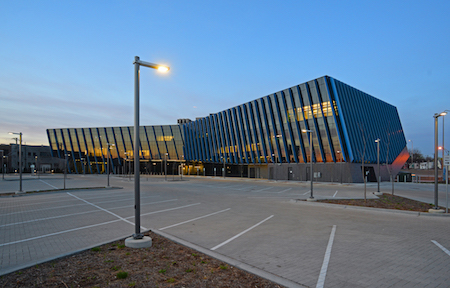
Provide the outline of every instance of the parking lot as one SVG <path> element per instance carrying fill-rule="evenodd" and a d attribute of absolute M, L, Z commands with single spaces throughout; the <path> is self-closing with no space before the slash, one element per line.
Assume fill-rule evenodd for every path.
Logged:
<path fill-rule="evenodd" d="M 296 201 L 310 196 L 310 185 L 306 182 L 279 182 L 260 180 L 199 177 L 168 178 L 154 176 L 141 178 L 141 229 L 151 229 L 202 248 L 225 256 L 301 285 L 312 287 L 447 287 L 450 282 L 450 217 L 425 215 L 416 213 L 389 211 Z M 69 190 L 13 196 L 0 197 L 0 275 L 47 260 L 129 236 L 134 233 L 134 183 L 127 178 L 110 177 L 112 189 L 82 189 L 78 188 L 106 186 L 106 176 L 71 175 L 65 182 Z M 363 186 L 359 184 L 314 184 L 315 198 L 362 198 Z M 397 183 L 396 194 L 433 203 L 432 186 L 420 184 Z M 23 186 L 25 191 L 62 188 L 64 178 L 60 175 L 24 179 Z M 10 178 L 0 182 L 0 192 L 16 191 L 18 182 Z M 372 197 L 377 185 L 369 184 L 367 197 Z M 390 183 L 382 184 L 382 191 L 390 192 Z M 445 203 L 445 189 L 440 192 L 441 205 Z"/>

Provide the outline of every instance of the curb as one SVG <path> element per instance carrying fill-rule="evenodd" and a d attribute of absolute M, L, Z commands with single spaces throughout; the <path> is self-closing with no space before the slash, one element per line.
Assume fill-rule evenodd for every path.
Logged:
<path fill-rule="evenodd" d="M 295 204 L 326 207 L 330 208 L 331 207 L 341 209 L 347 209 L 360 210 L 373 211 L 381 213 L 408 214 L 413 216 L 417 216 L 440 217 L 450 217 L 450 213 L 448 214 L 434 213 L 436 214 L 426 212 L 422 212 L 402 210 L 387 209 L 381 208 L 367 207 L 348 205 L 335 204 L 318 202 L 309 202 L 304 200 L 298 199 L 292 199 L 288 202 Z"/>

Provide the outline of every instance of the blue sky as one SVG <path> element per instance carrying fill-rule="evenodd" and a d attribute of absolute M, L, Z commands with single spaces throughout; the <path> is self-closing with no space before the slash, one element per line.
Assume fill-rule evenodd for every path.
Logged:
<path fill-rule="evenodd" d="M 450 1 L 124 1 L 0 1 L 0 143 L 13 143 L 8 131 L 23 132 L 23 141 L 29 144 L 48 145 L 46 128 L 122 126 L 133 125 L 133 61 L 135 55 L 145 61 L 170 65 L 171 71 L 167 74 L 160 74 L 153 69 L 141 68 L 141 125 L 175 124 L 177 119 L 202 117 L 325 75 L 331 76 L 397 107 L 407 140 L 413 140 L 414 147 L 431 156 L 433 152 L 433 114 L 450 108 Z M 450 149 L 450 121 L 448 120 L 445 142 Z"/>

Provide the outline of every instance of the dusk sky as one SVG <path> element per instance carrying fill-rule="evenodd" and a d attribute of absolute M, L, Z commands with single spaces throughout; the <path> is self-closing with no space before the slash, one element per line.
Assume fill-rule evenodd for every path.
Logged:
<path fill-rule="evenodd" d="M 322 76 L 328 75 L 397 107 L 406 137 L 425 155 L 433 155 L 433 114 L 450 108 L 450 1 L 205 1 L 0 1 L 0 143 L 14 143 L 8 132 L 23 132 L 23 142 L 30 145 L 48 145 L 46 128 L 133 126 L 133 62 L 135 55 L 148 62 L 170 65 L 171 71 L 161 75 L 155 70 L 141 67 L 141 125 L 176 124 L 176 119 L 202 117 Z M 445 146 L 450 148 L 450 114 L 446 118 Z M 440 144 L 443 120 L 439 120 Z"/>

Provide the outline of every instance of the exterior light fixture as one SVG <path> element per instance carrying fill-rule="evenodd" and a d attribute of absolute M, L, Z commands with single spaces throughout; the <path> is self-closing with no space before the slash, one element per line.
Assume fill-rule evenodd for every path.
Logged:
<path fill-rule="evenodd" d="M 22 188 L 22 134 L 23 136 L 22 132 L 14 133 L 16 132 L 9 132 L 10 135 L 19 135 L 19 141 L 20 139 L 19 146 L 19 179 L 20 177 L 19 191 L 15 193 L 18 194 L 23 193 Z M 16 145 L 17 143 L 17 138 L 16 140 Z"/>
<path fill-rule="evenodd" d="M 314 131 L 312 130 L 302 129 L 302 133 L 309 133 L 310 147 L 310 168 L 311 172 L 310 179 L 311 184 L 310 188 L 311 188 L 310 194 L 310 198 L 306 199 L 309 201 L 316 201 L 313 196 L 313 180 L 314 176 L 313 165 L 313 157 L 312 138 L 312 134 Z"/>
<path fill-rule="evenodd" d="M 150 237 L 145 236 L 141 233 L 140 218 L 140 170 L 139 147 L 136 143 L 140 143 L 139 130 L 140 126 L 139 121 L 139 96 L 140 74 L 140 66 L 156 69 L 161 72 L 167 72 L 170 68 L 167 66 L 161 65 L 143 61 L 136 55 L 134 61 L 134 95 L 134 144 L 134 177 L 135 207 L 135 232 L 132 237 L 125 239 L 125 245 L 132 248 L 139 248 L 150 247 L 152 243 Z"/>
<path fill-rule="evenodd" d="M 374 141 L 377 143 L 377 168 L 378 172 L 377 179 L 377 192 L 373 194 L 377 195 L 381 195 L 382 193 L 380 191 L 380 162 L 379 158 L 380 154 L 380 140 L 379 138 Z"/>
<path fill-rule="evenodd" d="M 435 141 L 434 148 L 434 176 L 435 180 L 434 187 L 434 197 L 435 207 L 431 209 L 429 209 L 429 212 L 433 212 L 442 213 L 445 211 L 440 209 L 439 210 L 438 201 L 438 168 L 437 164 L 438 160 L 438 118 L 447 114 L 448 113 L 444 111 L 444 112 L 434 114 L 434 143 Z"/>

